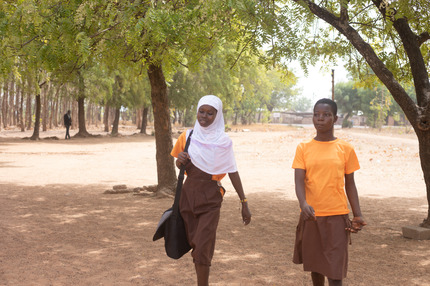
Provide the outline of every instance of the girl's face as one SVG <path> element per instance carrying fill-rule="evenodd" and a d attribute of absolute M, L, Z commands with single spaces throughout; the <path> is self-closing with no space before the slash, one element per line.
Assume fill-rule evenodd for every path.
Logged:
<path fill-rule="evenodd" d="M 326 104 L 318 104 L 314 107 L 313 122 L 314 126 L 316 130 L 320 132 L 324 132 L 331 131 L 333 128 L 335 122 L 337 121 L 338 117 L 333 114 L 332 110 L 330 105 Z"/>
<path fill-rule="evenodd" d="M 215 108 L 209 105 L 203 105 L 198 109 L 197 116 L 197 120 L 202 127 L 207 127 L 211 125 L 214 121 L 216 117 L 217 111 Z"/>

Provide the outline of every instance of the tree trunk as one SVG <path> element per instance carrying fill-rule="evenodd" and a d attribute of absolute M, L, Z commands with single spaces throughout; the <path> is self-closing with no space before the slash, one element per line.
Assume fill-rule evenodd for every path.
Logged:
<path fill-rule="evenodd" d="M 53 123 L 54 127 L 58 127 L 58 118 L 59 104 L 59 100 L 58 95 L 59 97 L 58 92 L 56 96 L 54 99 L 53 117 Z"/>
<path fill-rule="evenodd" d="M 141 115 L 142 117 L 142 110 L 140 107 L 139 109 L 135 109 L 135 121 L 136 127 L 137 129 L 141 129 L 142 120 Z"/>
<path fill-rule="evenodd" d="M 12 102 L 13 106 L 12 113 L 12 125 L 14 126 L 18 126 L 19 124 L 18 115 L 19 117 L 19 108 L 20 88 L 21 88 L 20 85 L 19 81 L 15 81 L 14 79 L 12 90 L 13 88 L 12 95 Z"/>
<path fill-rule="evenodd" d="M 9 89 L 9 106 L 8 111 L 9 109 L 8 120 L 8 125 L 11 126 L 16 125 L 14 110 L 15 111 L 14 97 L 15 99 L 15 88 L 14 90 L 15 84 L 15 78 L 12 74 L 12 78 Z"/>
<path fill-rule="evenodd" d="M 3 122 L 3 126 L 5 129 L 8 125 L 8 105 L 9 87 L 8 88 L 9 83 L 7 79 L 4 84 L 3 93 L 3 101 L 2 108 Z"/>
<path fill-rule="evenodd" d="M 238 117 L 239 115 L 237 110 L 234 111 L 234 116 L 233 125 L 237 125 Z"/>
<path fill-rule="evenodd" d="M 85 97 L 85 90 L 84 79 L 81 73 L 79 71 L 78 73 L 79 80 L 78 87 L 78 126 L 79 130 L 77 134 L 73 137 L 88 137 L 92 135 L 87 132 L 86 126 L 85 117 L 85 103 L 84 105 Z"/>
<path fill-rule="evenodd" d="M 350 128 L 351 126 L 348 121 L 351 116 L 351 113 L 348 112 L 344 118 L 344 119 L 342 123 L 342 128 Z"/>
<path fill-rule="evenodd" d="M 184 124 L 183 120 L 183 116 L 184 112 L 181 110 L 182 111 L 178 111 L 178 124 L 181 126 L 185 125 Z"/>
<path fill-rule="evenodd" d="M 29 138 L 32 140 L 37 140 L 41 139 L 39 137 L 40 119 L 41 111 L 41 104 L 40 93 L 36 95 L 36 103 L 35 121 L 33 135 Z"/>
<path fill-rule="evenodd" d="M 49 101 L 48 99 L 49 104 L 48 121 L 49 129 L 52 130 L 53 124 L 53 117 L 54 113 L 55 103 L 54 99 L 50 99 Z"/>
<path fill-rule="evenodd" d="M 111 136 L 118 136 L 119 116 L 120 118 L 120 108 L 116 108 L 115 111 L 115 117 L 113 123 L 112 129 Z"/>
<path fill-rule="evenodd" d="M 50 84 L 49 84 L 42 88 L 43 96 L 42 115 L 42 131 L 47 131 L 47 122 L 48 104 L 48 91 Z"/>
<path fill-rule="evenodd" d="M 417 135 L 419 143 L 419 151 L 421 162 L 421 166 L 423 171 L 425 184 L 426 184 L 427 198 L 428 205 L 430 206 L 430 132 L 418 132 Z M 430 228 L 430 208 L 429 206 L 427 217 L 420 226 Z"/>
<path fill-rule="evenodd" d="M 157 192 L 174 192 L 176 183 L 176 173 L 174 167 L 174 161 L 170 153 L 173 147 L 171 132 L 171 128 L 167 90 L 165 79 L 161 66 L 157 66 L 154 64 L 150 64 L 147 71 L 151 87 L 151 98 L 154 116 L 154 126 L 156 145 L 157 176 L 158 182 Z"/>
<path fill-rule="evenodd" d="M 54 127 L 58 127 L 58 112 L 59 98 L 60 90 L 62 86 L 63 85 L 58 85 L 56 89 L 55 95 L 54 95 L 52 99 L 51 118 L 50 123 L 51 121 L 51 129 L 53 124 Z"/>
<path fill-rule="evenodd" d="M 148 134 L 146 132 L 147 124 L 148 119 L 147 121 L 149 107 L 144 107 L 143 110 L 142 115 L 141 128 L 140 133 L 144 134 Z"/>
<path fill-rule="evenodd" d="M 87 123 L 89 127 L 90 126 L 92 122 L 91 113 L 92 104 L 89 101 L 87 104 L 86 115 L 85 114 L 86 121 L 86 125 Z"/>
<path fill-rule="evenodd" d="M 72 122 L 72 124 L 70 128 L 75 130 L 78 125 L 78 121 L 79 114 L 78 116 L 79 110 L 78 111 L 79 107 L 78 101 L 74 101 L 74 99 L 71 103 Z"/>
<path fill-rule="evenodd" d="M 24 132 L 25 130 L 25 125 L 23 113 L 24 111 L 23 105 L 24 107 L 24 86 L 22 86 L 20 96 L 19 114 L 18 120 L 19 118 L 19 124 L 21 132 Z"/>
<path fill-rule="evenodd" d="M 1 89 L 0 87 L 0 132 L 2 129 L 2 117 L 3 103 L 3 99 Z"/>
<path fill-rule="evenodd" d="M 27 95 L 26 112 L 26 119 L 27 123 L 26 125 L 26 129 L 29 130 L 31 129 L 32 117 L 31 99 L 31 94 L 29 91 Z"/>
<path fill-rule="evenodd" d="M 104 125 L 104 130 L 105 132 L 109 132 L 109 107 L 106 103 L 104 113 L 104 121 L 103 119 Z"/>

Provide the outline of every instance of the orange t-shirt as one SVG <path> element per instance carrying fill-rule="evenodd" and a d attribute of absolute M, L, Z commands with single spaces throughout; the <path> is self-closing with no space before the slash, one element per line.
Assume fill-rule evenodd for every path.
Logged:
<path fill-rule="evenodd" d="M 352 145 L 340 139 L 336 139 L 332 141 L 326 142 L 317 141 L 312 139 L 301 143 L 297 146 L 295 157 L 292 166 L 295 169 L 303 169 L 306 171 L 305 180 L 306 202 L 315 209 L 315 216 L 327 216 L 348 214 L 349 212 L 347 199 L 344 188 L 345 184 L 344 175 L 352 173 L 360 168 L 358 160 Z"/>
<path fill-rule="evenodd" d="M 177 158 L 178 154 L 182 152 L 185 148 L 186 142 L 186 131 L 182 133 L 177 140 L 170 154 L 174 157 Z M 212 180 L 219 181 L 223 178 L 224 178 L 226 174 L 218 174 L 216 175 L 212 175 Z"/>

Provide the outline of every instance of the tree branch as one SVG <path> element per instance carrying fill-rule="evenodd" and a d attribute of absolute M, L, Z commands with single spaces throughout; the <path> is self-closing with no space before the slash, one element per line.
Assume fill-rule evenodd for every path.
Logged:
<path fill-rule="evenodd" d="M 122 22 L 118 22 L 114 24 L 105 29 L 98 32 L 93 35 L 89 36 L 90 39 L 91 37 L 91 39 L 96 37 L 99 36 L 99 35 L 111 30 L 121 23 Z"/>
<path fill-rule="evenodd" d="M 248 45 L 254 37 L 256 32 L 256 29 L 253 33 L 253 34 L 249 39 L 245 45 L 240 52 L 232 66 L 230 67 L 230 71 L 235 66 L 237 62 L 240 58 L 242 54 L 245 50 Z"/>
<path fill-rule="evenodd" d="M 29 40 L 21 44 L 20 47 L 22 48 L 33 41 L 39 37 L 39 35 L 36 36 Z"/>
<path fill-rule="evenodd" d="M 416 126 L 417 110 L 417 106 L 398 82 L 392 73 L 377 55 L 373 49 L 349 23 L 341 21 L 339 17 L 336 17 L 333 13 L 309 0 L 293 0 L 299 4 L 303 3 L 308 6 L 309 10 L 316 16 L 331 25 L 347 38 L 348 40 L 361 55 L 366 60 L 367 64 L 371 67 L 375 74 L 388 89 L 396 101 L 401 107 L 411 123 Z M 375 2 L 379 2 L 376 0 L 372 1 Z"/>
<path fill-rule="evenodd" d="M 340 11 L 340 21 L 345 24 L 347 24 L 349 21 L 348 9 L 347 4 L 349 3 L 342 1 L 340 1 L 341 8 Z"/>
<path fill-rule="evenodd" d="M 430 35 L 429 32 L 425 32 L 421 33 L 418 37 L 418 45 L 420 46 L 425 42 L 430 39 Z"/>
<path fill-rule="evenodd" d="M 412 31 L 406 18 L 402 17 L 403 18 L 398 18 L 393 21 L 393 26 L 397 32 L 400 37 L 405 51 L 408 57 L 413 78 L 416 93 L 417 97 L 417 101 L 419 106 L 426 106 L 430 103 L 430 99 L 428 95 L 430 92 L 430 84 L 426 66 L 424 59 L 421 52 L 419 43 L 421 34 L 419 37 Z"/>

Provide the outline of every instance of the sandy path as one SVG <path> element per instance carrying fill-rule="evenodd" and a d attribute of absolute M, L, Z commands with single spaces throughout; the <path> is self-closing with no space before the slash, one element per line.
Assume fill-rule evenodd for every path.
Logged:
<path fill-rule="evenodd" d="M 118 184 L 127 184 L 130 188 L 156 184 L 155 144 L 154 137 L 142 135 L 86 139 L 29 141 L 11 138 L 21 133 L 1 131 L 0 136 L 0 278 L 0 285 L 194 285 L 195 280 L 192 262 L 188 255 L 176 262 L 165 256 L 161 242 L 152 242 L 151 238 L 160 214 L 173 203 L 170 198 L 156 199 L 150 196 L 135 196 L 131 194 L 105 195 L 104 191 Z M 210 285 L 310 285 L 309 275 L 303 272 L 300 265 L 291 264 L 292 247 L 298 212 L 294 191 L 292 161 L 297 143 L 314 135 L 311 128 L 294 129 L 269 126 L 253 126 L 250 132 L 231 132 L 239 169 L 253 214 L 253 222 L 247 227 L 241 226 L 238 200 L 228 180 L 224 182 L 227 192 L 223 206 Z M 354 236 L 350 251 L 350 269 L 344 285 L 429 285 L 428 272 L 430 265 L 430 241 L 412 241 L 401 237 L 401 226 L 421 223 L 426 213 L 425 187 L 419 162 L 417 139 L 412 135 L 373 134 L 362 130 L 336 130 L 336 135 L 349 141 L 355 146 L 362 168 L 355 174 L 364 215 L 369 224 L 362 233 Z M 45 135 L 62 137 L 63 130 L 50 132 Z M 131 134 L 135 130 L 123 129 L 123 134 Z"/>

